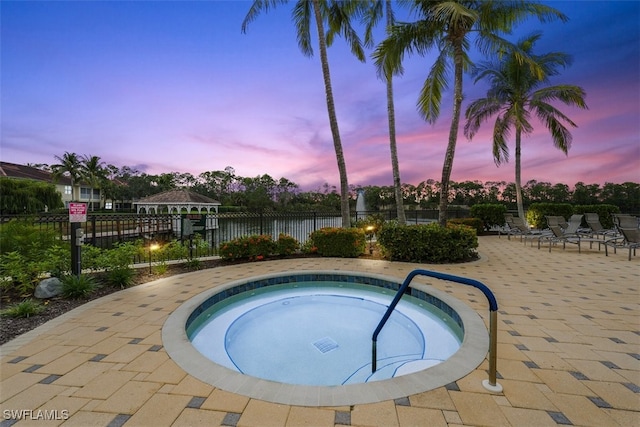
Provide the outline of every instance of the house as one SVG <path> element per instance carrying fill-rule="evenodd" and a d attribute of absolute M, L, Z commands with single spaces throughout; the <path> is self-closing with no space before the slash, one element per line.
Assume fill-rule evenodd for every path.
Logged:
<path fill-rule="evenodd" d="M 41 181 L 54 184 L 61 196 L 66 208 L 72 200 L 73 202 L 73 191 L 71 179 L 63 175 L 56 181 L 53 180 L 51 173 L 34 167 L 5 162 L 0 162 L 0 177 L 4 177 L 14 179 L 21 179 Z M 91 210 L 91 203 L 95 209 L 99 209 L 103 207 L 103 201 L 101 196 L 100 189 L 94 189 L 84 183 L 80 183 L 79 190 L 79 200 L 74 200 L 77 201 L 87 203 Z M 108 200 L 105 208 L 110 209 Z"/>

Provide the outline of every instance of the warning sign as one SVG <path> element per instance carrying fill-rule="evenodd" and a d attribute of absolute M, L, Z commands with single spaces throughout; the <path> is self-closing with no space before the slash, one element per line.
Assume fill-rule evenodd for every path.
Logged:
<path fill-rule="evenodd" d="M 71 202 L 69 205 L 69 222 L 73 223 L 78 222 L 87 222 L 87 203 L 75 203 Z"/>

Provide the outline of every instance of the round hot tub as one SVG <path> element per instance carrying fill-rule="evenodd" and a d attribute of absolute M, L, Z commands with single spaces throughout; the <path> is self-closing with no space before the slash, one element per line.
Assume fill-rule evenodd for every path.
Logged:
<path fill-rule="evenodd" d="M 463 303 L 436 289 L 415 283 L 407 291 L 377 338 L 377 370 L 372 371 L 372 334 L 401 284 L 391 278 L 352 272 L 289 272 L 276 275 L 256 277 L 226 284 L 198 295 L 182 305 L 169 317 L 163 329 L 163 342 L 171 358 L 187 372 L 205 382 L 224 390 L 272 402 L 310 406 L 331 406 L 382 401 L 415 394 L 448 384 L 466 375 L 483 361 L 488 349 L 488 336 L 481 318 Z"/>

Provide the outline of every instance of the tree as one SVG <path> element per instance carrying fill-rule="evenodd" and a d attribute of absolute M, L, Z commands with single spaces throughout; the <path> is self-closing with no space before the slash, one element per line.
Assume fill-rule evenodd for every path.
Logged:
<path fill-rule="evenodd" d="M 359 60 L 364 61 L 365 57 L 360 40 L 350 24 L 349 19 L 360 7 L 366 6 L 366 2 L 340 2 L 336 0 L 297 0 L 293 10 L 293 18 L 297 31 L 298 44 L 303 54 L 309 57 L 313 55 L 310 30 L 312 16 L 315 19 L 326 98 L 327 107 L 340 179 L 340 192 L 342 223 L 342 227 L 350 227 L 349 190 L 346 165 L 339 131 L 331 81 L 327 51 L 327 47 L 331 45 L 335 34 L 342 34 L 350 46 L 351 51 Z M 254 0 L 252 5 L 242 24 L 242 32 L 246 33 L 248 25 L 263 11 L 267 12 L 270 8 L 280 4 L 287 3 L 287 0 Z M 325 36 L 325 19 L 328 23 L 329 31 Z"/>
<path fill-rule="evenodd" d="M 466 116 L 465 134 L 471 139 L 479 130 L 481 123 L 496 115 L 493 133 L 493 154 L 496 165 L 508 161 L 509 155 L 507 140 L 511 129 L 515 129 L 515 171 L 516 201 L 519 216 L 525 219 L 521 183 L 521 135 L 533 133 L 534 127 L 530 120 L 532 115 L 536 116 L 547 128 L 551 134 L 554 146 L 567 154 L 572 141 L 572 136 L 564 123 L 574 127 L 578 126 L 549 102 L 559 101 L 567 105 L 586 109 L 584 89 L 574 85 L 560 85 L 542 86 L 549 83 L 549 77 L 558 74 L 558 68 L 567 66 L 571 61 L 569 56 L 558 51 L 542 55 L 532 54 L 534 44 L 540 37 L 539 32 L 521 39 L 515 48 L 510 50 L 499 61 L 485 62 L 475 67 L 473 73 L 476 77 L 476 82 L 482 79 L 488 80 L 491 84 L 486 97 L 475 101 L 468 106 Z M 531 68 L 518 59 L 517 52 L 524 52 L 536 63 L 542 74 L 532 72 Z"/>
<path fill-rule="evenodd" d="M 80 176 L 86 183 L 90 185 L 92 191 L 91 196 L 91 209 L 94 210 L 93 197 L 93 189 L 98 189 L 102 195 L 102 190 L 105 186 L 105 182 L 107 178 L 108 171 L 105 167 L 105 162 L 101 161 L 100 157 L 96 156 L 88 156 L 84 155 L 82 159 Z"/>
<path fill-rule="evenodd" d="M 394 100 L 393 91 L 393 75 L 385 75 L 387 102 L 387 111 L 389 134 L 390 150 L 395 198 L 396 204 L 397 219 L 400 224 L 406 224 L 406 217 L 404 209 L 402 185 L 401 181 L 397 149 Z M 371 41 L 371 34 L 372 28 L 383 13 L 382 8 L 384 2 L 384 13 L 386 16 L 386 24 L 387 32 L 389 32 L 395 22 L 394 15 L 390 0 L 381 1 L 375 0 L 371 12 L 368 16 L 365 42 Z"/>
<path fill-rule="evenodd" d="M 446 223 L 450 179 L 456 147 L 463 95 L 463 71 L 472 65 L 469 56 L 471 34 L 476 34 L 475 40 L 478 50 L 485 55 L 492 55 L 505 50 L 511 44 L 500 36 L 499 33 L 508 33 L 514 25 L 532 15 L 543 21 L 554 18 L 567 19 L 563 14 L 551 7 L 529 1 L 465 0 L 415 0 L 414 9 L 420 18 L 417 22 L 397 24 L 393 26 L 389 35 L 378 47 L 374 53 L 377 67 L 386 75 L 402 73 L 402 60 L 405 54 L 414 52 L 424 55 L 435 48 L 439 53 L 419 94 L 418 105 L 419 112 L 428 123 L 433 124 L 439 117 L 442 93 L 448 86 L 448 76 L 451 62 L 453 63 L 454 81 L 453 111 L 448 140 L 442 171 L 439 211 L 439 222 L 443 227 Z M 514 51 L 520 62 L 525 62 L 535 70 L 535 67 L 522 52 Z"/>
<path fill-rule="evenodd" d="M 72 200 L 79 200 L 79 195 L 75 188 L 80 186 L 79 185 L 82 174 L 82 162 L 76 153 L 65 152 L 62 157 L 54 156 L 56 160 L 61 163 L 51 165 L 52 177 L 54 181 L 58 181 L 62 176 L 67 175 L 71 179 L 72 195 Z"/>

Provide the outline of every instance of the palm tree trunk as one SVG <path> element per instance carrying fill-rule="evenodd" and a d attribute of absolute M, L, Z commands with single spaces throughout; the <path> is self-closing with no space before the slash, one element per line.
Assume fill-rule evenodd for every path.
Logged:
<path fill-rule="evenodd" d="M 518 215 L 525 223 L 527 223 L 524 212 L 523 205 L 523 200 L 521 182 L 521 130 L 516 128 L 515 149 L 515 178 L 516 196 Z"/>
<path fill-rule="evenodd" d="M 450 129 L 448 145 L 446 150 L 442 173 L 440 198 L 439 207 L 439 224 L 444 227 L 447 221 L 446 217 L 448 204 L 449 183 L 454 159 L 458 131 L 461 111 L 462 98 L 463 56 L 463 50 L 460 44 L 456 44 L 454 48 L 454 104 L 452 120 Z"/>
<path fill-rule="evenodd" d="M 390 147 L 392 167 L 396 203 L 397 217 L 398 222 L 402 225 L 406 224 L 406 217 L 404 209 L 398 158 L 397 149 L 395 119 L 395 112 L 393 94 L 393 87 L 392 74 L 387 77 L 387 101 Z M 391 1 L 387 0 L 386 5 L 387 27 L 389 28 L 393 23 L 391 9 Z"/>
<path fill-rule="evenodd" d="M 346 228 L 351 226 L 350 221 L 349 192 L 346 165 L 340 137 L 332 90 L 328 60 L 326 43 L 322 17 L 320 11 L 318 0 L 313 0 L 314 17 L 316 21 L 319 41 L 320 55 L 326 94 L 326 99 L 330 125 L 332 134 L 340 178 L 342 226 Z"/>

